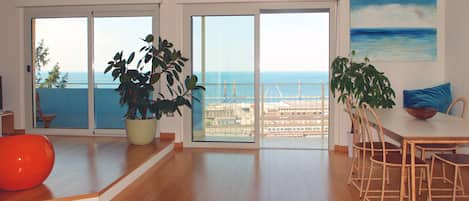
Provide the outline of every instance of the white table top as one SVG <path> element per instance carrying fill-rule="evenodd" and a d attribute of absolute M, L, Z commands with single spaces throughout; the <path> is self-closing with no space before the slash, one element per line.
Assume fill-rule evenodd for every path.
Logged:
<path fill-rule="evenodd" d="M 390 137 L 418 141 L 443 141 L 447 140 L 449 141 L 460 140 L 462 144 L 469 142 L 469 122 L 458 117 L 446 115 L 442 113 L 438 113 L 432 118 L 425 120 L 419 120 L 407 113 L 404 108 L 395 108 L 393 109 L 377 109 L 376 112 L 380 119 L 383 127 Z"/>

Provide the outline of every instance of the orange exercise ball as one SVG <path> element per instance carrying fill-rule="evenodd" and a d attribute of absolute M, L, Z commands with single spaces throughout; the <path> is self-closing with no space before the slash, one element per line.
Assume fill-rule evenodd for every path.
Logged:
<path fill-rule="evenodd" d="M 26 135 L 20 135 L 0 137 L 0 189 L 10 191 L 16 191 L 31 188 L 40 185 L 49 175 L 53 167 L 55 156 L 53 146 L 45 136 L 35 135 Z"/>

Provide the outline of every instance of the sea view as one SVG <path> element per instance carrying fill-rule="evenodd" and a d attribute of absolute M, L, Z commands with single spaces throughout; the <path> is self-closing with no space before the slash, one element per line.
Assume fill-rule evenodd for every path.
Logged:
<path fill-rule="evenodd" d="M 298 82 L 304 84 L 301 88 L 301 92 L 303 95 L 314 96 L 321 96 L 321 89 L 319 84 L 324 83 L 328 83 L 328 72 L 316 71 L 312 72 L 261 72 L 261 82 L 265 86 L 264 91 L 269 94 L 265 95 L 286 96 L 294 96 L 298 95 Z M 254 85 L 254 73 L 250 72 L 206 72 L 206 77 L 207 89 L 205 93 L 206 97 L 220 96 L 224 96 L 224 87 L 226 84 L 227 91 L 226 96 L 248 97 L 252 97 L 254 92 L 253 83 Z M 68 72 L 68 83 L 66 88 L 87 88 L 88 78 L 87 72 Z M 118 81 L 113 81 L 112 75 L 99 72 L 100 73 L 95 73 L 94 77 L 97 88 L 113 88 L 117 87 L 119 83 Z M 46 78 L 47 72 L 41 72 L 42 79 Z M 201 80 L 201 74 L 196 72 L 195 75 L 199 76 L 199 84 Z M 233 85 L 236 90 L 236 94 L 232 93 Z M 325 93 L 329 93 L 327 89 Z"/>
<path fill-rule="evenodd" d="M 191 45 L 191 69 L 199 78 L 199 84 L 205 86 L 206 91 L 193 92 L 194 100 L 201 100 L 192 102 L 192 114 L 184 113 L 185 118 L 192 116 L 192 132 L 194 141 L 233 141 L 252 142 L 257 130 L 267 137 L 321 137 L 323 142 L 328 130 L 329 100 L 328 74 L 330 39 L 330 12 L 261 13 L 257 23 L 255 16 L 193 16 L 190 32 L 192 36 Z M 94 129 L 124 129 L 127 106 L 119 104 L 120 95 L 114 89 L 118 87 L 120 81 L 113 81 L 112 73 L 104 74 L 105 65 L 114 55 L 116 51 L 123 51 L 126 59 L 131 51 L 137 51 L 144 43 L 136 43 L 151 30 L 152 18 L 144 17 L 137 19 L 130 17 L 100 17 L 94 20 L 92 58 L 88 56 L 89 51 L 86 19 L 82 18 L 75 21 L 67 19 L 39 19 L 34 22 L 36 43 L 34 45 L 37 61 L 35 70 L 42 70 L 39 76 L 43 82 L 51 72 L 49 82 L 36 85 L 35 94 L 38 99 L 33 107 L 38 108 L 44 113 L 56 116 L 50 124 L 50 128 L 71 128 Z M 120 32 L 108 33 L 112 28 L 119 25 L 123 25 L 135 28 Z M 261 73 L 255 75 L 253 67 L 257 61 L 261 65 Z M 35 127 L 47 126 L 38 114 Z M 74 41 L 67 41 L 62 32 L 73 29 L 66 35 L 73 36 Z M 94 70 L 87 72 L 87 62 L 95 61 Z M 284 37 L 289 38 L 288 43 L 279 43 L 278 39 Z M 160 91 L 165 95 L 167 90 L 164 84 Z M 73 52 L 70 48 L 69 42 L 73 43 Z M 255 76 L 259 77 L 260 81 L 255 83 Z M 60 69 L 61 75 L 56 75 Z"/>
<path fill-rule="evenodd" d="M 374 61 L 428 61 L 435 60 L 437 55 L 437 30 L 434 28 L 351 28 L 351 49 L 357 52 L 356 58 L 362 58 L 367 57 Z M 384 50 L 383 47 L 387 47 Z"/>
<path fill-rule="evenodd" d="M 327 119 L 328 111 L 327 99 L 328 95 L 328 72 L 265 72 L 261 74 L 260 100 L 265 116 L 265 124 L 270 126 L 265 126 L 264 130 L 274 136 L 307 133 L 314 135 L 325 132 L 321 125 L 326 124 L 318 119 Z M 203 133 L 203 136 L 252 136 L 254 117 L 254 74 L 246 72 L 230 72 L 226 73 L 206 72 L 206 78 L 207 82 L 204 100 L 205 108 L 198 102 L 193 102 L 193 123 L 194 133 Z M 68 83 L 65 89 L 51 88 L 41 88 L 36 90 L 41 99 L 41 107 L 43 111 L 58 115 L 52 123 L 53 128 L 87 128 L 88 116 L 87 109 L 88 105 L 87 100 L 88 93 L 87 86 L 87 73 L 81 72 L 70 72 L 68 76 Z M 119 81 L 113 81 L 110 75 L 96 72 L 95 79 L 96 84 L 94 101 L 95 105 L 95 127 L 103 129 L 116 128 L 123 128 L 123 123 L 125 111 L 125 107 L 120 107 L 118 102 L 119 96 L 113 89 L 117 87 Z M 295 120 L 286 121 L 283 116 L 288 114 L 294 115 Z M 198 92 L 195 96 L 202 100 L 202 95 Z M 281 124 L 286 124 L 281 128 L 276 128 Z M 292 127 L 285 123 L 297 125 Z M 75 106 L 70 108 L 70 103 Z"/>

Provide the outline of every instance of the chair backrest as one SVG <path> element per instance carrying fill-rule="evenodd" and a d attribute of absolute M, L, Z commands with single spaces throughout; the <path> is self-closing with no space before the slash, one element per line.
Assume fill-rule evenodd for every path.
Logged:
<path fill-rule="evenodd" d="M 358 128 L 357 119 L 355 115 L 354 114 L 353 107 L 353 103 L 351 98 L 349 96 L 346 101 L 346 112 L 348 115 L 350 119 L 352 128 L 351 127 L 351 131 L 354 135 L 353 138 L 353 142 L 355 143 L 357 142 L 356 138 L 357 128 Z"/>
<path fill-rule="evenodd" d="M 378 136 L 381 145 L 380 149 L 380 153 L 387 153 L 385 145 L 385 140 L 384 133 L 381 121 L 377 114 L 376 113 L 373 108 L 372 108 L 366 103 L 362 103 L 360 108 L 359 110 L 359 114 L 361 118 L 361 123 L 363 131 L 362 131 L 364 136 L 365 135 L 371 143 L 373 140 L 373 135 L 372 131 L 374 127 L 377 132 Z M 373 157 L 375 153 L 375 148 L 372 142 L 371 144 L 371 153 Z M 386 154 L 383 154 L 383 160 L 386 161 Z M 375 122 L 376 123 L 371 123 L 371 122 Z"/>
<path fill-rule="evenodd" d="M 350 119 L 352 124 L 352 128 L 351 130 L 353 133 L 353 143 L 355 144 L 359 142 L 363 142 L 363 138 L 361 130 L 360 119 L 359 115 L 357 113 L 356 109 L 358 108 L 351 98 L 349 96 L 346 101 L 346 111 L 349 116 Z"/>
<path fill-rule="evenodd" d="M 466 117 L 465 116 L 465 114 L 467 103 L 467 99 L 464 97 L 459 97 L 455 99 L 454 99 L 448 108 L 446 114 L 450 115 L 450 113 L 455 105 L 460 102 L 461 102 L 462 106 L 462 110 L 459 116 L 462 118 Z"/>
<path fill-rule="evenodd" d="M 40 119 L 41 120 L 43 119 L 43 115 L 40 105 L 40 100 L 39 95 L 36 91 L 35 96 L 35 102 L 36 114 Z"/>

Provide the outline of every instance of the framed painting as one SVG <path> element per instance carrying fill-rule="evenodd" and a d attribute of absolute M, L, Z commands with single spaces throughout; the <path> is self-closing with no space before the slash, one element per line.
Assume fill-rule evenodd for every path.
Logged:
<path fill-rule="evenodd" d="M 437 0 L 351 0 L 351 50 L 355 50 L 359 58 L 367 57 L 373 61 L 435 61 L 437 57 Z"/>

